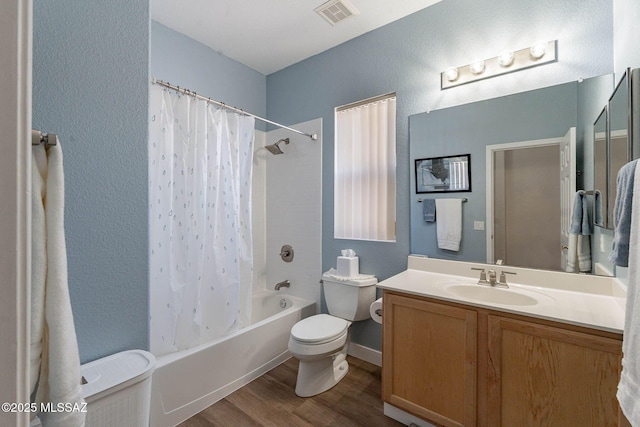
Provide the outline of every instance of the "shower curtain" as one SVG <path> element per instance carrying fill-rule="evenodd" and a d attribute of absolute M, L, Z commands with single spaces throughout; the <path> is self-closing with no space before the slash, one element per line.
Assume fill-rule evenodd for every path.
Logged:
<path fill-rule="evenodd" d="M 254 129 L 254 118 L 232 113 L 201 100 L 153 85 L 151 89 L 150 104 L 149 174 L 150 182 L 150 313 L 151 351 L 157 355 L 183 350 L 224 336 L 248 324 L 251 317 L 252 269 L 251 188 Z"/>

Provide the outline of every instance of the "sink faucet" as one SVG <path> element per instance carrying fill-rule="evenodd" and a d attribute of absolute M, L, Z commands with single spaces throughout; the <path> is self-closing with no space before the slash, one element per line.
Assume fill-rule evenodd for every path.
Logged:
<path fill-rule="evenodd" d="M 506 271 L 500 271 L 499 280 L 497 274 L 494 269 L 490 269 L 486 272 L 484 268 L 472 268 L 472 270 L 476 270 L 480 271 L 480 278 L 477 283 L 480 285 L 484 285 L 494 287 L 509 288 L 509 287 L 506 281 L 506 274 L 510 274 L 514 275 L 517 273 Z"/>
<path fill-rule="evenodd" d="M 496 284 L 496 271 L 493 269 L 489 269 L 487 273 L 488 277 L 488 281 L 490 286 L 495 286 Z"/>
<path fill-rule="evenodd" d="M 290 282 L 289 280 L 285 280 L 281 282 L 280 282 L 275 285 L 275 290 L 277 291 L 281 289 L 282 287 L 289 288 L 290 286 Z"/>

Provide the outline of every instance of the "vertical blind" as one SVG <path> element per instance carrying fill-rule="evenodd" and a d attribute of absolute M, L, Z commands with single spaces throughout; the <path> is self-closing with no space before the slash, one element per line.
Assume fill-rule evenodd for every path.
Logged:
<path fill-rule="evenodd" d="M 336 108 L 335 117 L 334 207 L 334 238 L 385 241 L 395 241 L 396 201 L 396 99 L 395 94 L 388 94 L 374 99 Z"/>

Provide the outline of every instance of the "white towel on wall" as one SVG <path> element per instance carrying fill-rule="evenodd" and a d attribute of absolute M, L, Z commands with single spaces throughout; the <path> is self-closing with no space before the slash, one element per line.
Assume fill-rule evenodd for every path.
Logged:
<path fill-rule="evenodd" d="M 437 231 L 437 242 L 440 249 L 459 251 L 462 234 L 462 199 L 457 198 L 455 199 L 450 198 L 444 199 L 440 198 L 436 199 Z"/>
<path fill-rule="evenodd" d="M 39 381 L 36 396 L 36 402 L 49 402 L 56 406 L 58 403 L 76 405 L 81 408 L 84 402 L 81 381 L 79 354 L 68 289 L 66 248 L 64 229 L 64 180 L 62 154 L 60 144 L 46 149 L 43 145 L 32 147 L 33 159 L 33 183 L 32 206 L 34 222 L 32 232 L 32 266 L 34 273 L 32 279 L 32 334 L 32 350 L 37 352 L 31 358 L 31 384 L 35 384 L 34 372 L 39 361 Z M 86 413 L 78 411 L 61 412 L 45 412 L 38 414 L 44 426 L 67 427 L 84 426 Z"/>
<path fill-rule="evenodd" d="M 636 168 L 633 190 L 633 198 L 631 212 L 630 242 L 629 253 L 629 267 L 627 296 L 623 342 L 623 348 L 622 371 L 617 394 L 621 409 L 633 426 L 640 426 L 640 298 L 640 177 L 640 168 Z"/>

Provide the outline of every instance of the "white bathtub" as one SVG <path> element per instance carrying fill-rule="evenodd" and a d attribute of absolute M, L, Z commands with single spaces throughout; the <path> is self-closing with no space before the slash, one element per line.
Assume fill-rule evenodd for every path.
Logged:
<path fill-rule="evenodd" d="M 154 427 L 174 426 L 203 410 L 286 360 L 291 356 L 288 350 L 288 343 L 291 327 L 298 321 L 315 313 L 315 303 L 278 292 L 267 291 L 254 295 L 253 299 L 252 324 L 241 330 L 213 342 L 180 352 L 158 357 L 156 367 L 152 380 L 150 425 Z"/>

